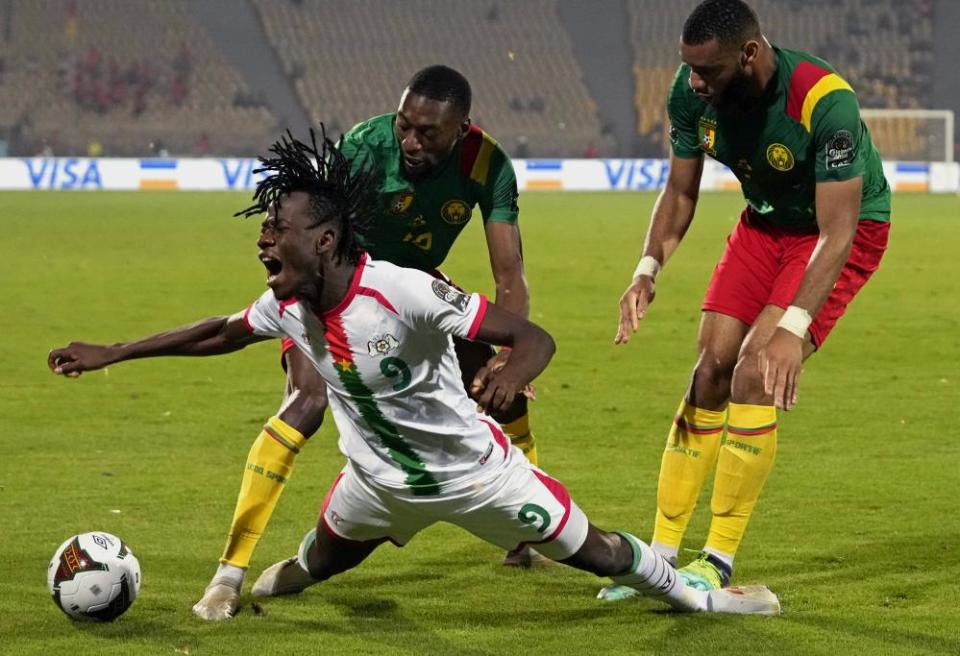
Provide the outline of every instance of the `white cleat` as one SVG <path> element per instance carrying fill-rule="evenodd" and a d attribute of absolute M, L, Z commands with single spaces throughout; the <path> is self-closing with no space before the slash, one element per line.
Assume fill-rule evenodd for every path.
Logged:
<path fill-rule="evenodd" d="M 772 616 L 780 615 L 781 609 L 778 597 L 764 585 L 750 585 L 748 586 L 734 586 L 708 592 L 707 611 L 719 613 L 746 614 L 754 614 Z"/>
<path fill-rule="evenodd" d="M 239 606 L 240 594 L 238 590 L 228 584 L 212 582 L 206 589 L 204 595 L 192 608 L 194 614 L 202 619 L 210 621 L 220 621 L 232 618 L 236 613 Z"/>
<path fill-rule="evenodd" d="M 312 577 L 300 565 L 296 556 L 274 564 L 263 571 L 253 585 L 251 594 L 256 597 L 270 597 L 298 593 L 319 582 Z"/>

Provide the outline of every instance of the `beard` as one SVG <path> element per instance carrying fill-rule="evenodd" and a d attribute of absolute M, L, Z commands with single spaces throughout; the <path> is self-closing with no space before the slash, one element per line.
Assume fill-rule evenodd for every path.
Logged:
<path fill-rule="evenodd" d="M 756 99 L 753 92 L 751 84 L 751 78 L 747 74 L 743 67 L 738 65 L 738 67 L 725 89 L 718 96 L 716 102 L 716 108 L 726 110 L 747 110 L 752 107 Z"/>

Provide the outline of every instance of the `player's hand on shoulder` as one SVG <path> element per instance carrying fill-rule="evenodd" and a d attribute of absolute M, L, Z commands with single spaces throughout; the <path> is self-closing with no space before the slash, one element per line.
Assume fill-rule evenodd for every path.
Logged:
<path fill-rule="evenodd" d="M 78 377 L 82 372 L 99 369 L 109 364 L 110 347 L 106 346 L 79 342 L 71 342 L 68 346 L 52 350 L 48 356 L 48 366 L 53 373 L 70 377 Z"/>
<path fill-rule="evenodd" d="M 614 340 L 615 344 L 627 343 L 631 335 L 638 330 L 639 321 L 643 319 L 648 308 L 655 296 L 655 284 L 653 279 L 645 274 L 635 277 L 620 299 L 619 306 L 619 321 L 617 334 Z"/>

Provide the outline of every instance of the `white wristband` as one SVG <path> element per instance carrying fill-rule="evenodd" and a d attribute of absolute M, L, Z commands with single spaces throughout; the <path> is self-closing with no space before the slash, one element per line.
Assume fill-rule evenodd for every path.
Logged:
<path fill-rule="evenodd" d="M 661 269 L 661 264 L 653 256 L 647 255 L 641 258 L 633 274 L 633 278 L 643 275 L 649 276 L 650 278 L 655 280 Z"/>
<path fill-rule="evenodd" d="M 776 326 L 782 328 L 802 339 L 806 338 L 806 333 L 809 327 L 812 322 L 812 318 L 807 310 L 798 306 L 790 305 Z"/>

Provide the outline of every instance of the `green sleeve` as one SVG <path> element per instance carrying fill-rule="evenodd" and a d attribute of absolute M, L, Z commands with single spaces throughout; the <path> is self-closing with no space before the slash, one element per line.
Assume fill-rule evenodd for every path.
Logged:
<path fill-rule="evenodd" d="M 827 94 L 817 104 L 811 118 L 811 132 L 815 150 L 815 182 L 847 180 L 863 175 L 869 150 L 868 142 L 864 140 L 865 133 L 860 117 L 856 95 L 851 90 L 841 89 Z"/>
<path fill-rule="evenodd" d="M 484 222 L 488 221 L 515 224 L 518 220 L 519 209 L 518 204 L 518 190 L 515 172 L 510 159 L 502 149 L 498 147 L 491 157 L 491 166 L 486 184 L 480 199 L 479 204 Z"/>
<path fill-rule="evenodd" d="M 669 136 L 672 150 L 675 156 L 685 159 L 693 159 L 702 156 L 695 113 L 691 111 L 688 82 L 689 68 L 682 64 L 678 69 L 671 86 L 667 103 L 667 111 L 670 122 Z"/>
<path fill-rule="evenodd" d="M 355 173 L 359 169 L 361 165 L 370 166 L 374 155 L 371 149 L 368 147 L 364 138 L 364 134 L 368 129 L 366 121 L 355 126 L 342 136 L 338 145 L 345 158 L 351 161 L 352 168 Z"/>

